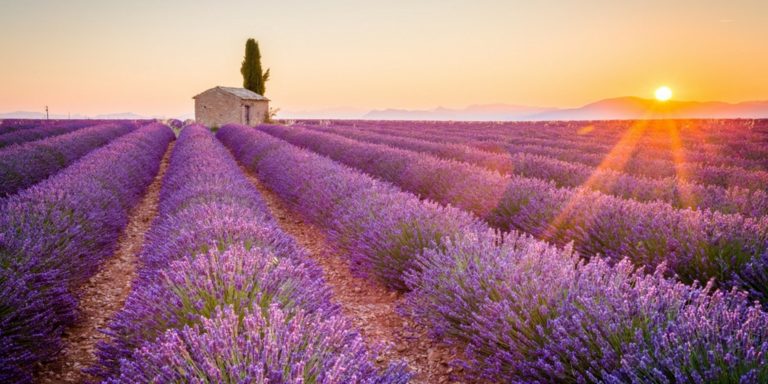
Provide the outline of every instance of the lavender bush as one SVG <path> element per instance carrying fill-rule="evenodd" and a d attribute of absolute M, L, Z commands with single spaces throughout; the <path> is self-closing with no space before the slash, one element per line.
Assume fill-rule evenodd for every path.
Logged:
<path fill-rule="evenodd" d="M 744 273 L 746 266 L 759 260 L 768 250 L 768 217 L 746 218 L 740 215 L 725 215 L 718 212 L 681 210 L 660 202 L 646 203 L 620 199 L 585 189 L 558 188 L 551 182 L 514 176 L 505 176 L 463 163 L 375 144 L 362 143 L 335 135 L 298 128 L 264 125 L 260 129 L 317 152 L 391 182 L 406 190 L 445 204 L 451 204 L 478 215 L 495 227 L 504 230 L 517 229 L 559 244 L 574 242 L 576 249 L 585 255 L 601 254 L 617 261 L 625 257 L 651 271 L 663 263 L 687 282 L 706 281 L 714 277 L 720 285 L 727 286 L 749 282 L 752 276 Z M 762 287 L 762 294 L 768 293 L 768 287 Z"/>
<path fill-rule="evenodd" d="M 50 119 L 0 119 L 0 135 L 4 135 L 13 132 L 32 129 L 59 126 L 73 126 L 77 125 L 82 127 L 99 124 L 112 121 L 103 120 L 81 119 L 68 119 L 64 120 Z M 137 123 L 140 121 L 132 121 Z"/>
<path fill-rule="evenodd" d="M 0 382 L 28 382 L 34 364 L 50 357 L 60 350 L 60 339 L 63 329 L 76 318 L 76 302 L 69 289 L 81 283 L 95 272 L 102 261 L 113 253 L 120 233 L 127 222 L 128 210 L 137 203 L 141 195 L 159 169 L 160 160 L 173 135 L 169 128 L 156 124 L 144 127 L 86 156 L 56 175 L 0 203 L 0 315 Z"/>
<path fill-rule="evenodd" d="M 257 190 L 245 177 L 227 150 L 203 126 L 187 126 L 182 131 L 171 157 L 171 163 L 163 181 L 158 216 L 149 232 L 141 254 L 142 268 L 124 307 L 111 322 L 107 331 L 112 340 L 99 345 L 99 366 L 90 371 L 110 382 L 141 382 L 157 373 L 165 381 L 184 381 L 247 382 L 265 375 L 274 380 L 302 380 L 323 382 L 341 372 L 362 382 L 404 382 L 409 376 L 398 363 L 383 373 L 373 368 L 371 362 L 374 356 L 363 348 L 358 335 L 340 318 L 338 306 L 331 302 L 331 291 L 325 283 L 320 269 L 293 240 L 276 226 Z M 263 327 L 293 337 L 297 345 L 268 338 Z M 193 358 L 177 358 L 174 353 L 185 353 Z M 288 360 L 277 363 L 276 355 Z M 242 359 L 253 362 L 245 366 Z"/>
<path fill-rule="evenodd" d="M 612 264 L 597 256 L 586 262 L 568 247 L 558 248 L 527 235 L 496 232 L 484 225 L 457 227 L 438 242 L 431 241 L 419 249 L 411 248 L 402 255 L 410 260 L 401 277 L 409 290 L 404 311 L 432 330 L 434 336 L 466 347 L 465 365 L 472 376 L 494 382 L 538 383 L 561 382 L 669 382 L 762 382 L 768 376 L 768 315 L 756 304 L 748 301 L 744 292 L 715 290 L 710 286 L 686 285 L 666 276 L 664 262 L 649 275 L 624 258 Z M 257 172 L 262 181 L 330 233 L 341 233 L 337 221 L 361 209 L 370 220 L 385 222 L 391 212 L 420 210 L 433 205 L 392 189 L 386 209 L 375 205 L 365 212 L 352 201 L 383 193 L 384 184 L 321 156 L 300 149 L 249 127 L 230 125 L 221 128 L 217 134 L 243 164 Z M 461 215 L 452 216 L 453 208 L 443 208 L 415 224 L 427 228 L 435 222 L 460 221 Z M 376 259 L 377 237 L 359 237 L 358 242 L 374 244 L 367 249 L 361 244 L 354 248 Z M 383 263 L 397 258 L 381 258 Z"/>
<path fill-rule="evenodd" d="M 215 249 L 199 255 L 188 255 L 167 265 L 149 278 L 144 277 L 132 292 L 124 308 L 110 325 L 110 333 L 114 338 L 112 345 L 103 345 L 104 356 L 110 363 L 125 358 L 145 341 L 152 341 L 169 329 L 179 329 L 184 326 L 198 324 L 204 319 L 212 317 L 217 308 L 230 306 L 241 316 L 245 311 L 268 310 L 272 303 L 278 304 L 289 315 L 299 310 L 310 313 L 321 312 L 327 315 L 335 315 L 339 310 L 330 300 L 331 292 L 324 284 L 319 271 L 314 265 L 287 258 L 279 258 L 266 250 L 259 248 L 246 249 L 242 243 L 222 251 Z"/>
<path fill-rule="evenodd" d="M 182 128 L 184 124 L 181 120 L 177 119 L 168 119 L 167 121 L 166 119 L 166 124 L 170 127 L 174 129 L 180 129 Z"/>
<path fill-rule="evenodd" d="M 527 129 L 514 128 L 501 134 L 487 134 L 487 130 L 498 124 L 476 126 L 477 124 L 452 122 L 448 126 L 430 127 L 429 123 L 407 122 L 354 122 L 354 127 L 363 128 L 367 131 L 420 139 L 434 142 L 460 144 L 499 154 L 514 154 L 523 153 L 583 164 L 651 178 L 665 178 L 684 177 L 684 181 L 704 185 L 713 185 L 728 188 L 736 187 L 752 190 L 765 190 L 768 186 L 768 163 L 765 159 L 767 154 L 754 144 L 765 141 L 765 137 L 756 136 L 748 138 L 734 149 L 721 149 L 728 154 L 725 160 L 722 153 L 713 155 L 711 150 L 699 148 L 692 152 L 680 153 L 679 149 L 670 148 L 668 144 L 669 138 L 667 133 L 658 135 L 667 140 L 666 147 L 648 154 L 644 149 L 648 143 L 631 140 L 631 147 L 617 143 L 618 137 L 601 149 L 591 148 L 592 141 L 563 146 L 562 131 L 571 131 L 570 136 L 581 136 L 574 130 L 565 129 L 560 121 L 549 127 L 546 123 L 535 123 Z M 725 137 L 717 138 L 718 142 L 732 143 L 735 130 L 731 130 Z M 584 122 L 577 125 L 582 128 L 607 122 Z M 733 157 L 745 152 L 750 158 L 737 157 Z M 541 138 L 530 138 L 538 133 L 545 136 Z M 457 125 L 455 129 L 445 129 L 452 125 Z M 338 128 L 341 124 L 337 121 L 333 127 Z M 588 136 L 591 141 L 599 136 Z M 698 162 L 691 162 L 691 158 L 697 158 Z M 751 148 L 742 148 L 750 144 Z"/>
<path fill-rule="evenodd" d="M 277 305 L 265 311 L 246 312 L 240 315 L 230 308 L 217 309 L 215 315 L 196 326 L 170 330 L 153 343 L 147 343 L 133 353 L 131 359 L 122 361 L 120 376 L 106 381 L 110 383 L 142 383 L 151 382 L 176 383 L 187 382 L 250 383 L 404 383 L 409 380 L 408 375 L 395 368 L 391 368 L 381 376 L 368 360 L 369 356 L 359 335 L 350 331 L 350 325 L 340 316 L 321 317 L 300 312 L 288 317 Z"/>
<path fill-rule="evenodd" d="M 0 151 L 0 197 L 8 196 L 39 182 L 69 165 L 89 152 L 106 144 L 113 140 L 134 130 L 135 124 L 128 122 L 118 122 L 84 128 L 70 133 L 6 148 Z"/>
<path fill-rule="evenodd" d="M 737 167 L 754 170 L 768 170 L 768 151 L 760 143 L 767 137 L 760 129 L 766 120 L 707 120 L 579 121 L 523 122 L 454 122 L 350 121 L 333 121 L 332 127 L 355 128 L 378 132 L 427 137 L 432 140 L 465 142 L 480 147 L 503 150 L 504 145 L 539 145 L 571 152 L 592 153 L 603 157 L 611 152 L 619 152 L 629 157 L 631 167 L 638 166 L 637 171 L 664 172 L 675 173 L 675 165 L 695 166 L 712 166 Z"/>
<path fill-rule="evenodd" d="M 626 259 L 612 266 L 597 257 L 586 264 L 569 249 L 557 249 L 528 237 L 509 234 L 503 239 L 491 232 L 482 236 L 465 238 L 442 251 L 427 251 L 419 260 L 422 273 L 411 273 L 408 280 L 416 289 L 409 294 L 410 308 L 422 322 L 435 325 L 434 332 L 454 342 L 466 343 L 471 365 L 480 377 L 493 381 L 542 382 L 759 382 L 768 376 L 768 316 L 758 305 L 749 303 L 742 292 L 726 292 L 685 285 L 664 277 L 663 265 L 653 274 L 639 273 Z"/>
<path fill-rule="evenodd" d="M 426 247 L 439 246 L 446 239 L 466 231 L 475 231 L 486 227 L 477 218 L 454 208 L 445 208 L 433 203 L 425 202 L 390 185 L 372 179 L 354 170 L 316 155 L 310 154 L 261 132 L 231 125 L 222 127 L 217 134 L 243 164 L 256 171 L 262 180 L 287 201 L 291 203 L 306 216 L 328 228 L 329 235 L 349 250 L 356 273 L 373 276 L 393 289 L 404 290 L 403 272 L 413 267 L 413 256 Z"/>
<path fill-rule="evenodd" d="M 23 129 L 33 128 L 38 127 L 44 123 L 43 120 L 31 119 L 0 119 L 0 134 L 4 134 L 12 132 Z"/>
<path fill-rule="evenodd" d="M 0 134 L 0 148 L 6 147 L 15 144 L 19 144 L 31 141 L 38 140 L 75 131 L 95 124 L 81 121 L 77 121 L 69 123 L 64 123 L 60 122 L 56 124 L 47 124 L 36 128 L 22 129 L 3 134 Z"/>
<path fill-rule="evenodd" d="M 687 208 L 708 209 L 728 213 L 740 213 L 746 216 L 759 217 L 768 214 L 768 193 L 762 190 L 752 190 L 736 187 L 727 188 L 711 185 L 700 185 L 670 177 L 657 179 L 635 176 L 607 168 L 603 169 L 576 163 L 572 163 L 523 152 L 510 154 L 488 152 L 460 144 L 439 143 L 413 138 L 380 134 L 345 128 L 323 127 L 317 129 L 370 143 L 390 145 L 395 147 L 429 154 L 444 158 L 467 162 L 505 174 L 510 174 L 553 181 L 559 187 L 576 187 L 581 186 L 615 196 L 642 201 L 664 200 L 677 208 Z"/>

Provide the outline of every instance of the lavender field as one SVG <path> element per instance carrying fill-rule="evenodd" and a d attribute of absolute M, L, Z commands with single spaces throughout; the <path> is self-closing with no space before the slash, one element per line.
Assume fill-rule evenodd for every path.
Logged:
<path fill-rule="evenodd" d="M 344 120 L 297 120 L 250 126 L 231 124 L 212 128 L 178 121 L 0 120 L 0 382 L 227 383 L 766 383 L 768 374 L 768 120 L 736 120 L 658 120 L 506 122 L 436 122 Z"/>

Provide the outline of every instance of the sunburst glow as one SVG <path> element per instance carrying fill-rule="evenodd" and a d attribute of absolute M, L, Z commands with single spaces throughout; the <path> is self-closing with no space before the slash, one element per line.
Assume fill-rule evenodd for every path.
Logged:
<path fill-rule="evenodd" d="M 672 95 L 672 89 L 666 86 L 663 86 L 658 88 L 655 92 L 655 96 L 657 100 L 662 101 L 662 102 L 671 99 Z"/>

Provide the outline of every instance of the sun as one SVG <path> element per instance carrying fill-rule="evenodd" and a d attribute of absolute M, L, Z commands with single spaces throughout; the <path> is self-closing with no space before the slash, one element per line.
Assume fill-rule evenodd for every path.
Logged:
<path fill-rule="evenodd" d="M 655 92 L 655 96 L 658 101 L 662 101 L 663 102 L 668 100 L 671 99 L 672 95 L 672 89 L 666 86 L 660 86 Z"/>

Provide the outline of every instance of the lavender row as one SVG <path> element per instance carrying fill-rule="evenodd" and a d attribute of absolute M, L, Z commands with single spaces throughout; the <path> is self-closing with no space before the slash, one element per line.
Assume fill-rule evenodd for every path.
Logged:
<path fill-rule="evenodd" d="M 254 171 L 266 185 L 345 246 L 358 271 L 388 283 L 392 287 L 410 289 L 404 311 L 432 330 L 435 337 L 466 346 L 465 365 L 473 375 L 495 382 L 535 383 L 566 382 L 755 382 L 768 378 L 768 314 L 748 302 L 744 293 L 719 291 L 689 286 L 664 277 L 663 268 L 651 275 L 640 273 L 626 259 L 613 266 L 598 257 L 586 264 L 568 248 L 560 249 L 530 237 L 514 233 L 498 234 L 462 211 L 434 204 L 319 155 L 301 149 L 249 127 L 230 125 L 221 128 L 217 135 L 246 167 Z"/>
<path fill-rule="evenodd" d="M 665 203 L 645 203 L 621 199 L 585 189 L 558 188 L 551 182 L 514 176 L 506 176 L 464 163 L 376 144 L 363 143 L 335 135 L 295 127 L 265 126 L 258 127 L 264 131 L 391 182 L 408 191 L 443 204 L 450 204 L 476 214 L 498 229 L 516 229 L 559 244 L 574 242 L 576 249 L 586 255 L 602 254 L 617 261 L 627 256 L 636 264 L 652 270 L 664 262 L 686 282 L 715 280 L 723 286 L 739 285 L 749 290 L 759 299 L 768 301 L 768 285 L 761 284 L 768 276 L 768 217 L 746 218 L 740 215 L 726 215 L 718 212 L 679 210 Z"/>
<path fill-rule="evenodd" d="M 758 128 L 767 124 L 767 120 L 641 120 L 627 122 L 617 129 L 612 129 L 618 122 L 589 122 L 579 125 L 571 125 L 570 129 L 554 129 L 545 131 L 533 129 L 528 130 L 525 134 L 532 133 L 531 137 L 538 137 L 544 139 L 557 138 L 561 141 L 574 143 L 583 142 L 602 144 L 609 149 L 618 144 L 627 136 L 639 131 L 640 135 L 635 135 L 637 140 L 637 150 L 653 152 L 668 151 L 671 147 L 682 152 L 686 158 L 693 157 L 702 159 L 702 161 L 726 162 L 733 161 L 733 165 L 749 167 L 768 165 L 766 158 L 768 151 L 758 142 L 766 140 L 766 134 Z M 514 137 L 515 130 L 506 130 L 507 137 Z"/>
<path fill-rule="evenodd" d="M 409 127 L 410 123 L 399 126 L 390 124 L 385 128 L 364 124 L 359 126 L 375 132 L 417 138 L 434 141 L 459 143 L 473 146 L 487 151 L 500 152 L 519 152 L 523 148 L 528 148 L 527 152 L 551 156 L 562 160 L 582 162 L 589 165 L 606 167 L 625 172 L 652 177 L 664 177 L 685 176 L 698 183 L 709 184 L 708 178 L 712 178 L 714 183 L 725 186 L 736 185 L 748 187 L 755 184 L 757 188 L 765 187 L 768 174 L 763 170 L 768 164 L 757 164 L 758 160 L 749 160 L 749 167 L 758 167 L 756 170 L 724 165 L 720 155 L 706 154 L 704 162 L 693 162 L 678 150 L 657 151 L 653 154 L 643 150 L 642 145 L 634 140 L 628 140 L 633 145 L 617 145 L 614 151 L 606 158 L 606 152 L 597 153 L 587 148 L 563 147 L 557 139 L 531 139 L 520 136 L 529 134 L 525 132 L 515 132 L 501 137 L 471 130 L 457 133 L 440 130 L 421 130 Z M 544 153 L 534 151 L 535 146 L 544 149 Z M 740 181 L 740 176 L 747 179 Z"/>
<path fill-rule="evenodd" d="M 150 122 L 150 120 L 123 120 L 101 119 L 13 119 L 0 119 L 0 135 L 4 135 L 13 132 L 43 128 L 47 128 L 69 126 L 78 126 L 82 127 L 117 122 L 121 122 L 130 123 L 139 126 Z"/>
<path fill-rule="evenodd" d="M 702 163 L 710 165 L 731 166 L 752 169 L 758 169 L 765 168 L 766 163 L 760 159 L 749 157 L 743 157 L 738 153 L 718 145 L 699 145 L 695 148 L 684 148 L 681 142 L 681 133 L 676 127 L 672 127 L 666 132 L 650 133 L 664 138 L 663 145 L 649 146 L 644 139 L 648 133 L 639 128 L 637 133 L 628 132 L 626 136 L 614 143 L 604 144 L 584 139 L 541 137 L 522 137 L 512 133 L 498 136 L 501 141 L 513 144 L 530 144 L 556 147 L 566 150 L 574 150 L 605 155 L 613 151 L 621 150 L 627 152 L 632 152 L 634 157 L 645 160 L 656 158 L 668 161 L 674 161 L 676 157 L 683 159 L 687 162 Z"/>
<path fill-rule="evenodd" d="M 42 120 L 21 119 L 2 119 L 0 122 L 0 134 L 4 134 L 8 133 L 22 129 L 25 129 L 34 127 L 39 126 Z"/>
<path fill-rule="evenodd" d="M 20 193 L 0 202 L 0 322 L 0 382 L 29 382 L 34 365 L 51 357 L 61 350 L 61 334 L 76 318 L 76 299 L 70 289 L 82 283 L 96 271 L 103 260 L 113 254 L 119 234 L 127 224 L 128 210 L 138 202 L 142 193 L 158 171 L 160 160 L 173 135 L 168 127 L 152 123 L 88 155 L 58 174 Z"/>
<path fill-rule="evenodd" d="M 0 150 L 0 197 L 11 195 L 23 189 L 31 186 L 57 172 L 93 150 L 106 144 L 112 140 L 134 130 L 135 126 L 131 123 L 121 122 L 123 123 L 112 123 L 85 128 L 66 134 L 7 148 Z"/>
<path fill-rule="evenodd" d="M 667 163 L 683 158 L 685 162 L 722 166 L 734 166 L 758 170 L 768 168 L 768 152 L 758 143 L 766 141 L 765 134 L 752 134 L 748 140 L 738 138 L 735 130 L 717 140 L 700 135 L 697 128 L 686 127 L 684 123 L 677 121 L 639 121 L 615 131 L 620 132 L 618 136 L 605 137 L 616 122 L 607 121 L 597 122 L 585 122 L 575 126 L 565 123 L 552 122 L 527 124 L 517 123 L 403 122 L 382 122 L 360 121 L 351 123 L 336 120 L 332 125 L 337 127 L 375 130 L 381 133 L 425 134 L 440 137 L 448 137 L 477 143 L 481 147 L 502 143 L 521 145 L 532 144 L 558 148 L 562 150 L 579 151 L 603 156 L 611 152 L 621 151 L 631 154 L 635 161 L 643 160 L 652 163 L 661 159 Z"/>
<path fill-rule="evenodd" d="M 300 149 L 255 129 L 247 130 L 235 125 L 222 127 L 216 135 L 234 154 L 243 165 L 257 172 L 260 179 L 305 216 L 326 228 L 330 238 L 343 246 L 352 256 L 353 267 L 357 273 L 374 277 L 392 289 L 406 290 L 402 272 L 413 268 L 412 256 L 424 248 L 439 244 L 454 234 L 484 230 L 487 225 L 469 213 L 450 207 L 444 207 L 432 202 L 422 202 L 419 198 L 388 183 L 375 180 L 353 169 Z"/>
<path fill-rule="evenodd" d="M 404 123 L 418 130 L 440 130 L 446 132 L 472 132 L 478 139 L 490 135 L 520 133 L 527 137 L 553 138 L 575 140 L 587 140 L 592 142 L 613 145 L 631 129 L 641 124 L 649 131 L 664 132 L 672 125 L 682 133 L 681 138 L 685 147 L 695 150 L 706 148 L 715 148 L 724 149 L 733 143 L 743 144 L 752 143 L 754 149 L 765 151 L 754 143 L 755 138 L 762 138 L 768 131 L 768 119 L 674 119 L 670 120 L 611 120 L 557 121 L 500 121 L 478 122 L 456 121 L 432 121 L 362 120 L 334 120 L 334 125 L 342 125 L 352 127 L 383 127 L 389 129 L 401 129 Z M 668 145 L 666 138 L 654 135 L 643 136 L 644 143 L 653 147 Z M 329 121 L 317 120 L 297 120 L 302 124 L 325 124 Z"/>
<path fill-rule="evenodd" d="M 727 152 L 723 149 L 715 148 L 703 148 L 699 150 L 681 148 L 679 132 L 674 131 L 662 134 L 666 140 L 666 146 L 648 147 L 642 139 L 642 132 L 635 134 L 629 133 L 616 143 L 606 145 L 594 143 L 590 141 L 531 137 L 522 137 L 515 133 L 499 136 L 498 138 L 484 141 L 497 142 L 513 145 L 538 145 L 555 148 L 565 151 L 594 154 L 604 157 L 619 154 L 628 157 L 633 168 L 640 168 L 644 165 L 649 166 L 663 166 L 668 168 L 671 164 L 682 163 L 691 166 L 695 165 L 738 168 L 746 170 L 759 171 L 765 171 L 768 164 L 763 159 L 744 157 L 734 152 Z"/>
<path fill-rule="evenodd" d="M 764 139 L 763 134 L 755 134 L 747 139 L 738 137 L 733 131 L 721 136 L 716 139 L 699 134 L 697 124 L 692 128 L 686 129 L 685 124 L 678 121 L 637 121 L 620 131 L 619 135 L 606 140 L 602 135 L 604 131 L 599 128 L 600 123 L 592 123 L 581 125 L 577 131 L 565 129 L 539 130 L 506 130 L 496 131 L 494 135 L 484 136 L 492 140 L 557 146 L 567 149 L 576 149 L 605 154 L 623 146 L 636 152 L 638 156 L 648 156 L 652 157 L 663 156 L 670 160 L 673 151 L 690 162 L 702 162 L 718 165 L 728 165 L 748 167 L 761 167 L 767 165 L 761 155 L 765 155 L 765 150 L 754 144 L 756 140 Z"/>
<path fill-rule="evenodd" d="M 626 153 L 619 151 L 606 155 L 547 146 L 528 144 L 521 144 L 493 141 L 484 141 L 463 137 L 457 137 L 441 132 L 427 132 L 408 130 L 404 127 L 398 130 L 382 129 L 372 127 L 368 129 L 374 132 L 416 138 L 430 141 L 462 144 L 478 148 L 485 151 L 501 153 L 517 153 L 521 152 L 545 156 L 564 161 L 582 163 L 590 166 L 619 171 L 635 175 L 654 178 L 668 178 L 677 177 L 687 182 L 705 185 L 715 185 L 723 187 L 739 187 L 754 190 L 768 190 L 768 171 L 746 169 L 737 167 L 714 165 L 693 162 L 661 160 L 652 157 L 638 158 L 633 157 L 631 153 Z"/>
<path fill-rule="evenodd" d="M 458 122 L 442 123 L 420 122 L 357 122 L 353 124 L 365 128 L 377 127 L 392 130 L 420 131 L 459 136 L 474 140 L 493 141 L 524 140 L 543 140 L 545 145 L 569 146 L 595 152 L 606 153 L 618 145 L 628 144 L 626 138 L 632 138 L 633 149 L 649 155 L 663 155 L 673 149 L 683 154 L 685 158 L 691 157 L 716 164 L 766 168 L 768 164 L 768 151 L 763 144 L 766 139 L 765 133 L 753 129 L 761 121 L 749 120 L 699 120 L 695 121 L 679 120 L 642 120 L 625 122 L 609 121 L 579 122 L 491 123 L 462 123 Z"/>
<path fill-rule="evenodd" d="M 681 163 L 674 165 L 666 161 L 647 160 L 639 161 L 619 155 L 612 155 L 608 157 L 596 154 L 569 151 L 555 148 L 535 145 L 527 145 L 505 144 L 502 151 L 511 153 L 524 152 L 554 158 L 564 161 L 580 163 L 590 166 L 616 170 L 644 177 L 655 178 L 676 178 L 686 182 L 704 185 L 712 185 L 726 188 L 737 187 L 753 190 L 765 190 L 768 185 L 768 172 L 764 171 L 751 170 L 735 167 L 712 166 L 698 163 Z"/>
<path fill-rule="evenodd" d="M 71 132 L 94 124 L 90 124 L 81 122 L 75 122 L 70 124 L 45 125 L 37 128 L 23 129 L 4 134 L 0 134 L 0 148 L 6 147 L 15 144 L 19 144 L 31 141 L 38 140 Z"/>
<path fill-rule="evenodd" d="M 42 126 L 47 126 L 63 124 L 80 123 L 86 123 L 88 120 L 54 120 L 32 119 L 0 119 L 0 135 L 1 135 L 20 130 L 38 128 Z"/>
<path fill-rule="evenodd" d="M 739 213 L 747 216 L 758 217 L 768 214 L 768 193 L 761 190 L 752 191 L 736 187 L 726 188 L 688 183 L 673 178 L 659 179 L 652 179 L 634 176 L 608 169 L 597 169 L 580 164 L 570 163 L 525 153 L 504 154 L 487 152 L 460 144 L 448 144 L 397 136 L 392 136 L 348 129 L 322 128 L 322 131 L 337 134 L 360 141 L 391 146 L 470 163 L 505 174 L 511 174 L 554 181 L 557 186 L 574 187 L 583 186 L 587 188 L 623 198 L 641 201 L 651 201 L 662 200 L 678 208 L 708 209 L 728 213 Z"/>
<path fill-rule="evenodd" d="M 245 382 L 392 383 L 407 382 L 408 376 L 398 364 L 381 372 L 372 365 L 374 355 L 366 350 L 361 338 L 341 315 L 338 306 L 331 301 L 331 291 L 323 280 L 321 270 L 293 240 L 278 228 L 255 187 L 247 180 L 230 154 L 203 126 L 188 126 L 183 129 L 174 149 L 161 191 L 158 216 L 147 235 L 147 240 L 140 256 L 142 268 L 124 307 L 109 325 L 110 342 L 99 345 L 100 364 L 92 371 L 111 383 L 166 382 Z"/>

